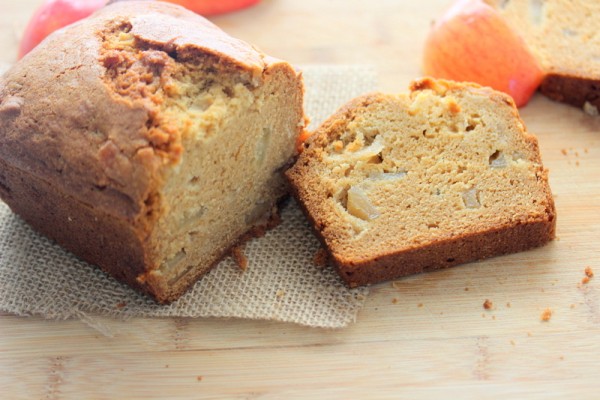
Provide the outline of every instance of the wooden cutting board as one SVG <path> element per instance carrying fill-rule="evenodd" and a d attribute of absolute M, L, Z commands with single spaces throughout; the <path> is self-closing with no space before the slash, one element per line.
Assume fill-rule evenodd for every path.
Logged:
<path fill-rule="evenodd" d="M 103 320 L 110 338 L 78 321 L 51 321 L 0 314 L 0 398 L 80 399 L 139 398 L 413 398 L 600 398 L 600 338 L 600 118 L 592 118 L 577 109 L 550 101 L 538 95 L 520 112 L 530 131 L 538 135 L 543 161 L 548 168 L 558 214 L 558 240 L 543 248 L 375 286 L 355 324 L 343 330 L 322 330 L 272 322 L 206 319 L 136 319 L 128 321 Z M 212 20 L 233 35 L 254 43 L 266 52 L 298 64 L 373 64 L 379 72 L 381 91 L 405 91 L 410 80 L 420 75 L 421 46 L 431 20 L 450 4 L 450 0 L 398 1 L 328 0 L 264 0 L 258 7 Z M 0 11 L 0 63 L 12 62 L 16 53 L 16 40 L 37 0 L 4 0 Z M 580 285 L 587 265 L 599 274 L 586 285 Z M 547 307 L 552 310 L 551 320 L 544 322 L 539 318 Z M 487 298 L 494 304 L 489 311 L 482 306 Z"/>

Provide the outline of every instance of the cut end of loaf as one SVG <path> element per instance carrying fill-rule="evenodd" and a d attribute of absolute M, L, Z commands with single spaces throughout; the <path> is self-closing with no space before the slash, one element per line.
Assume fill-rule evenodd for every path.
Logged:
<path fill-rule="evenodd" d="M 547 172 L 542 166 L 535 137 L 528 134 L 510 98 L 488 88 L 439 80 L 424 79 L 412 83 L 410 94 L 398 95 L 371 94 L 354 100 L 340 110 L 319 128 L 287 176 L 300 202 L 313 222 L 317 233 L 326 245 L 343 278 L 353 287 L 538 246 L 554 238 L 554 207 L 547 181 Z"/>
<path fill-rule="evenodd" d="M 303 118 L 301 109 L 302 87 L 300 79 L 288 64 L 266 65 L 261 77 L 213 55 L 180 48 L 171 43 L 157 45 L 134 35 L 130 23 L 124 22 L 110 27 L 102 36 L 103 50 L 101 61 L 106 69 L 105 81 L 119 100 L 142 106 L 149 111 L 145 134 L 149 149 L 163 161 L 159 182 L 153 193 L 152 229 L 145 241 L 152 264 L 146 273 L 138 277 L 138 283 L 146 288 L 162 303 L 176 298 L 200 276 L 208 271 L 242 235 L 270 216 L 276 203 L 287 191 L 280 171 L 292 156 Z"/>

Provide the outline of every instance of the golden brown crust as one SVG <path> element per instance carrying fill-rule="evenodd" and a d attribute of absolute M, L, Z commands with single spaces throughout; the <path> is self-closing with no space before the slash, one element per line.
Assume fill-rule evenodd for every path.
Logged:
<path fill-rule="evenodd" d="M 554 203 L 547 182 L 547 172 L 541 164 L 537 139 L 526 132 L 512 99 L 491 89 L 426 78 L 413 83 L 411 92 L 406 98 L 374 93 L 354 99 L 331 116 L 313 135 L 294 166 L 285 172 L 294 195 L 307 216 L 316 234 L 327 249 L 342 279 L 351 287 L 391 280 L 403 276 L 452 266 L 498 255 L 521 251 L 545 244 L 555 237 L 555 214 Z M 516 139 L 505 139 L 520 144 L 516 147 L 505 147 L 505 153 L 525 151 L 530 168 L 528 183 L 537 186 L 531 206 L 520 202 L 514 212 L 508 211 L 499 219 L 479 212 L 472 214 L 457 207 L 450 196 L 442 200 L 441 207 L 448 207 L 447 220 L 426 221 L 431 212 L 419 203 L 409 202 L 414 193 L 373 188 L 373 171 L 360 180 L 351 180 L 358 168 L 366 168 L 364 161 L 352 161 L 352 152 L 345 158 L 339 158 L 344 152 L 333 144 L 352 132 L 364 133 L 371 130 L 387 137 L 380 141 L 405 146 L 402 136 L 411 143 L 425 135 L 430 127 L 415 125 L 411 118 L 429 119 L 417 105 L 436 95 L 433 119 L 446 107 L 448 114 L 460 119 L 456 110 L 464 108 L 467 115 L 483 111 L 470 109 L 468 100 L 458 100 L 463 93 L 474 96 L 475 102 L 508 120 L 497 129 L 515 130 Z M 366 180 L 374 194 L 366 200 L 380 210 L 383 216 L 375 216 L 373 220 L 352 212 L 342 198 L 336 200 L 336 187 L 342 187 L 341 181 L 350 182 L 350 187 L 360 187 Z M 478 185 L 479 175 L 465 175 L 472 166 L 466 165 L 454 173 L 458 164 L 444 164 L 443 159 L 452 157 L 437 147 L 436 158 L 450 170 L 441 173 L 448 178 L 441 181 L 462 185 L 462 179 L 468 179 L 469 185 Z M 450 145 L 456 144 L 456 138 L 478 128 L 467 126 L 465 133 L 448 119 Z M 375 172 L 390 156 L 390 151 L 379 149 L 380 153 L 369 167 Z M 411 165 L 416 175 L 420 162 L 411 164 L 400 155 L 387 165 Z M 427 201 L 429 190 L 422 181 L 421 187 L 403 188 L 426 193 L 419 199 Z M 486 135 L 486 130 L 493 122 L 494 114 L 486 118 L 478 135 Z M 465 218 L 460 230 L 448 230 L 459 218 Z M 485 176 L 501 176 L 505 179 L 520 179 L 497 171 Z M 427 159 L 427 154 L 417 147 L 417 160 Z M 414 231 L 402 228 L 409 225 L 408 219 L 403 220 L 398 215 L 410 218 Z M 488 186 L 485 194 L 494 197 L 493 191 L 501 189 Z M 379 124 L 385 118 L 395 118 L 395 123 Z M 428 164 L 427 171 L 434 171 L 440 163 Z M 385 132 L 393 129 L 398 132 L 395 137 Z M 451 196 L 450 187 L 440 187 Z M 387 114 L 379 112 L 386 107 L 390 110 Z M 518 189 L 526 196 L 529 189 Z M 389 208 L 388 203 L 403 205 Z M 480 157 L 481 148 L 472 157 Z M 357 222 L 356 216 L 366 220 Z M 493 208 L 500 205 L 484 204 Z M 334 173 L 345 168 L 345 172 Z"/>

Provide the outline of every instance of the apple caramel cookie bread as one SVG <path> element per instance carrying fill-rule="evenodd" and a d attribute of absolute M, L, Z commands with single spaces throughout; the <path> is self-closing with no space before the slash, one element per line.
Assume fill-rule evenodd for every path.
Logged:
<path fill-rule="evenodd" d="M 351 286 L 364 285 L 540 246 L 551 240 L 555 234 L 555 208 L 535 136 L 528 134 L 511 98 L 499 92 L 473 84 L 461 84 L 442 80 L 422 79 L 412 83 L 410 94 L 392 95 L 375 93 L 354 99 L 328 119 L 308 141 L 296 164 L 285 173 L 295 195 L 328 251 L 342 278 Z"/>
<path fill-rule="evenodd" d="M 175 300 L 224 256 L 239 238 L 270 215 L 278 199 L 288 192 L 281 171 L 295 152 L 295 142 L 304 125 L 302 76 L 288 63 L 267 56 L 248 44 L 229 36 L 207 20 L 179 6 L 161 2 L 129 1 L 111 4 L 85 20 L 56 32 L 19 62 L 0 81 L 0 197 L 30 225 L 80 257 L 163 303 Z"/>

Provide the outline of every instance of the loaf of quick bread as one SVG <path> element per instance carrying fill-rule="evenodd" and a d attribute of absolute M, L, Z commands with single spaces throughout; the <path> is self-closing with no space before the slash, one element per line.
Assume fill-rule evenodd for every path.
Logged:
<path fill-rule="evenodd" d="M 312 136 L 295 164 L 286 173 L 294 193 L 342 277 L 351 286 L 364 285 L 507 253 L 521 251 L 545 244 L 555 236 L 555 208 L 535 136 L 528 134 L 511 98 L 505 94 L 473 84 L 463 84 L 440 80 L 424 79 L 413 82 L 410 94 L 392 95 L 374 93 L 353 100 L 328 119 Z"/>
<path fill-rule="evenodd" d="M 520 33 L 533 53 L 539 61 L 546 75 L 540 87 L 540 92 L 552 99 L 568 103 L 584 109 L 588 114 L 599 115 L 600 105 L 600 38 L 596 16 L 600 15 L 600 0 L 485 0 L 502 14 L 515 31 Z"/>
<path fill-rule="evenodd" d="M 111 4 L 89 18 L 56 32 L 0 78 L 0 197 L 29 224 L 73 253 L 133 287 L 147 293 L 162 303 L 174 301 L 224 256 L 246 232 L 269 219 L 278 200 L 288 191 L 281 172 L 295 152 L 295 142 L 304 125 L 302 77 L 290 64 L 267 56 L 248 44 L 231 37 L 205 19 L 178 6 L 160 2 L 130 1 Z"/>

